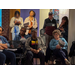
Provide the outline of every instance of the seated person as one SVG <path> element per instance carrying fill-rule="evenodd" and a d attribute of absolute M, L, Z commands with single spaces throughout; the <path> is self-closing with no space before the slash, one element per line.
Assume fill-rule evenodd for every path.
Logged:
<path fill-rule="evenodd" d="M 25 47 L 26 47 L 27 52 L 26 57 L 27 55 L 27 64 L 29 65 L 33 64 L 32 63 L 33 58 L 40 58 L 40 64 L 43 65 L 44 65 L 44 63 L 45 59 L 43 50 L 44 44 L 44 43 L 40 37 L 37 37 L 37 30 L 36 29 L 32 29 L 31 33 L 32 37 L 29 37 L 26 41 Z"/>
<path fill-rule="evenodd" d="M 15 36 L 14 41 L 21 41 L 24 46 L 25 46 L 26 39 L 30 36 L 29 35 L 25 35 L 26 29 L 23 27 L 22 27 L 19 34 Z M 19 49 L 15 52 L 18 53 L 22 53 L 22 51 L 23 50 Z"/>
<path fill-rule="evenodd" d="M 68 43 L 67 42 L 64 38 L 60 38 L 61 34 L 60 30 L 54 30 L 53 33 L 54 39 L 51 40 L 49 44 L 50 49 L 53 50 L 53 54 L 57 57 L 59 57 L 61 60 L 63 65 L 67 64 L 71 64 L 70 63 L 67 59 L 67 55 L 66 57 Z M 61 41 L 58 40 L 60 40 L 64 43 L 62 47 L 59 42 Z M 62 44 L 63 43 L 61 43 L 61 44 Z"/>
<path fill-rule="evenodd" d="M 1 27 L 0 28 L 0 65 L 6 64 L 5 63 L 5 61 L 8 60 L 9 60 L 9 61 L 11 65 L 15 65 L 16 63 L 16 57 L 14 53 L 10 51 L 6 50 L 10 45 L 9 44 L 5 37 L 2 36 L 3 34 L 4 29 Z"/>
<path fill-rule="evenodd" d="M 75 40 L 74 42 L 73 40 L 72 45 L 70 49 L 69 55 L 70 57 L 75 56 L 75 51 L 74 53 L 75 47 Z"/>

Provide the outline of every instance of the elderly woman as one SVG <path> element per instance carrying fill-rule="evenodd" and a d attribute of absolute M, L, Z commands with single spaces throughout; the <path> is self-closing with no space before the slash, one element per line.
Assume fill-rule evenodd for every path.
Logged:
<path fill-rule="evenodd" d="M 53 38 L 49 44 L 50 49 L 53 50 L 53 54 L 57 57 L 60 57 L 63 65 L 67 64 L 71 64 L 70 63 L 67 59 L 67 55 L 66 57 L 68 43 L 67 42 L 64 38 L 60 37 L 61 35 L 61 34 L 60 30 L 54 30 L 53 32 L 54 40 Z"/>

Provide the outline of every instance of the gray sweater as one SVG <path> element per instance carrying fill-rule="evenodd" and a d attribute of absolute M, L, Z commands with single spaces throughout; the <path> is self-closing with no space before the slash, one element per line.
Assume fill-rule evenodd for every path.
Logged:
<path fill-rule="evenodd" d="M 40 37 L 37 37 L 38 43 L 37 47 L 38 46 L 37 48 L 39 48 L 37 49 L 41 48 L 45 55 L 45 49 L 44 51 L 45 45 L 43 41 Z M 31 48 L 29 44 L 31 40 L 31 37 L 29 37 L 26 41 L 25 45 L 26 49 L 27 50 L 31 50 L 32 48 L 32 46 Z"/>

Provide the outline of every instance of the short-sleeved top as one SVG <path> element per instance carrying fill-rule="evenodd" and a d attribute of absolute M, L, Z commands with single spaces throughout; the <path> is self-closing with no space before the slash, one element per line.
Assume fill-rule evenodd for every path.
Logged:
<path fill-rule="evenodd" d="M 0 40 L 2 43 L 3 44 L 7 44 L 8 47 L 10 47 L 10 45 L 5 37 L 1 36 L 0 35 Z M 2 53 L 2 50 L 1 51 Z"/>

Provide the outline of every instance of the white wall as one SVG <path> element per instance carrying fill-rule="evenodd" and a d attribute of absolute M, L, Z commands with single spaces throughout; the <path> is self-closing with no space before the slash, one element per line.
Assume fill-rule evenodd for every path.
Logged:
<path fill-rule="evenodd" d="M 68 54 L 69 52 L 73 41 L 75 41 L 75 9 L 69 9 L 69 22 L 68 35 Z M 71 61 L 71 58 L 68 59 Z M 75 65 L 75 62 L 74 63 Z"/>
<path fill-rule="evenodd" d="M 59 26 L 61 23 L 63 15 L 64 16 L 70 17 L 69 16 L 69 9 L 59 9 Z"/>
<path fill-rule="evenodd" d="M 59 9 L 59 25 L 61 22 L 61 20 L 63 16 L 68 16 L 69 20 L 68 33 L 68 54 L 70 50 L 70 46 L 71 47 L 73 41 L 75 41 L 75 9 Z M 48 18 L 48 14 L 50 10 L 51 9 L 40 9 L 40 13 L 39 17 L 40 15 L 39 24 L 39 30 L 43 28 L 44 22 L 45 19 Z"/>
<path fill-rule="evenodd" d="M 70 48 L 72 44 L 72 43 L 75 39 L 75 9 L 70 9 L 69 12 L 69 26 L 68 30 L 69 28 L 68 33 L 68 50 L 70 50 Z"/>
<path fill-rule="evenodd" d="M 50 9 L 40 9 L 39 22 L 39 30 L 43 28 L 44 22 L 45 19 L 48 18 L 48 14 L 50 11 Z M 60 25 L 62 17 L 64 16 L 68 16 L 69 18 L 69 9 L 59 9 L 59 23 Z M 58 24 L 58 28 L 59 26 Z M 40 33 L 39 34 L 40 36 Z"/>
<path fill-rule="evenodd" d="M 42 30 L 44 23 L 44 21 L 47 17 L 48 19 L 48 14 L 50 10 L 51 9 L 40 9 L 39 22 L 39 33 L 41 28 Z M 40 33 L 39 34 L 40 36 Z"/>

